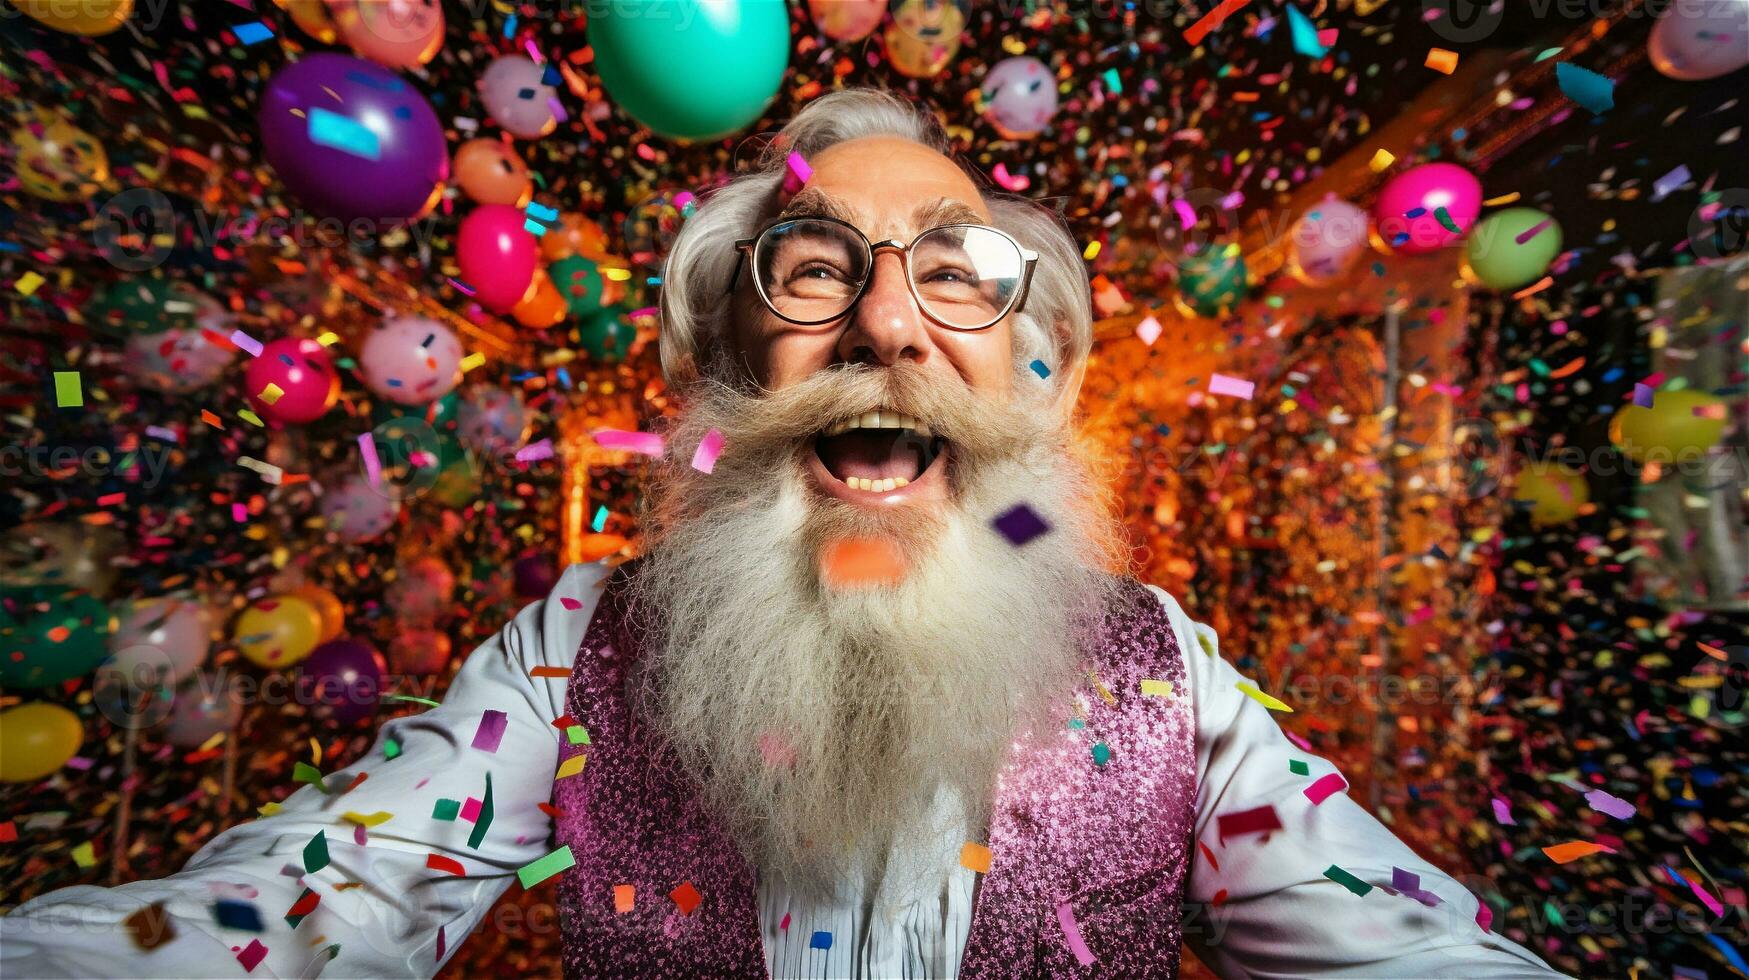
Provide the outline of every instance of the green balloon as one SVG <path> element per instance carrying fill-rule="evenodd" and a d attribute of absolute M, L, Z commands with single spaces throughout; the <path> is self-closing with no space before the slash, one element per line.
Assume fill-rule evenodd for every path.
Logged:
<path fill-rule="evenodd" d="M 461 400 L 458 392 L 453 390 L 434 402 L 421 406 L 410 406 L 392 402 L 386 399 L 378 399 L 372 403 L 372 425 L 383 425 L 392 421 L 404 419 L 415 419 L 422 422 L 427 421 L 429 411 L 429 425 L 435 431 L 442 433 L 452 433 L 456 431 Z"/>
<path fill-rule="evenodd" d="M 551 264 L 548 271 L 551 279 L 566 303 L 570 313 L 575 317 L 588 318 L 600 313 L 604 308 L 605 281 L 594 261 L 581 256 L 571 256 Z"/>
<path fill-rule="evenodd" d="M 659 135 L 679 140 L 708 141 L 739 131 L 759 117 L 778 90 L 787 67 L 790 42 L 788 4 L 774 0 L 620 0 L 591 11 L 586 34 L 595 54 L 595 66 L 609 95 L 627 114 Z"/>
<path fill-rule="evenodd" d="M 580 344 L 593 360 L 606 363 L 617 363 L 624 360 L 635 334 L 634 328 L 624 319 L 619 309 L 607 309 L 579 324 L 578 331 Z"/>
<path fill-rule="evenodd" d="M 187 330 L 196 327 L 195 316 L 198 310 L 195 294 L 179 283 L 159 276 L 127 278 L 104 287 L 94 293 L 86 309 L 87 322 L 95 330 L 117 335 L 137 333 L 158 333 L 172 329 Z"/>
<path fill-rule="evenodd" d="M 113 625 L 109 606 L 88 592 L 40 589 L 36 590 L 6 590 L 0 594 L 0 688 L 45 688 L 83 675 L 94 669 L 107 655 L 107 638 Z"/>
<path fill-rule="evenodd" d="M 1535 281 L 1542 276 L 1562 249 L 1562 233 L 1558 224 L 1547 214 L 1530 207 L 1513 207 L 1491 214 L 1474 226 L 1466 243 L 1467 262 L 1476 279 L 1484 285 L 1497 290 L 1516 289 Z"/>
<path fill-rule="evenodd" d="M 1216 316 L 1228 313 L 1245 297 L 1249 287 L 1247 266 L 1237 245 L 1218 245 L 1199 254 L 1182 260 L 1179 266 L 1179 300 L 1200 316 Z"/>

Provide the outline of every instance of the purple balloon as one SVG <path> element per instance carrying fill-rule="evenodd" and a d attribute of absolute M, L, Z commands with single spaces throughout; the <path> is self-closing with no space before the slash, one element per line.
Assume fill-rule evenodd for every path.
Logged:
<path fill-rule="evenodd" d="M 340 54 L 309 54 L 279 71 L 269 82 L 258 115 L 267 160 L 301 202 L 328 217 L 370 222 L 380 230 L 417 218 L 435 203 L 450 166 L 442 128 L 430 105 L 415 87 L 394 73 L 362 59 Z"/>
<path fill-rule="evenodd" d="M 530 554 L 516 560 L 513 565 L 514 589 L 519 598 L 533 599 L 545 597 L 556 586 L 558 575 L 556 564 L 549 556 L 542 554 Z"/>
<path fill-rule="evenodd" d="M 342 725 L 355 724 L 372 716 L 380 700 L 386 666 L 381 656 L 367 644 L 355 639 L 341 638 L 318 646 L 300 665 L 295 691 L 298 702 L 311 707 L 314 715 Z"/>

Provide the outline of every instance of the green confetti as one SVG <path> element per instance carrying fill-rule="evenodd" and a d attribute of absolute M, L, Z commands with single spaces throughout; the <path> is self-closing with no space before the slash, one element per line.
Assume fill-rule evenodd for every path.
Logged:
<path fill-rule="evenodd" d="M 399 756 L 402 750 L 401 745 L 394 737 L 386 737 L 384 741 L 384 750 L 386 759 L 393 759 Z"/>
<path fill-rule="evenodd" d="M 1439 206 L 1434 209 L 1434 216 L 1445 229 L 1453 234 L 1462 234 L 1462 230 L 1455 222 L 1452 218 L 1448 210 L 1443 206 Z"/>
<path fill-rule="evenodd" d="M 1334 864 L 1324 871 L 1324 876 L 1342 885 L 1357 896 L 1363 896 L 1372 890 L 1373 886 L 1361 880 Z"/>
<path fill-rule="evenodd" d="M 303 863 L 306 874 L 313 874 L 325 867 L 331 862 L 324 831 L 320 831 L 307 843 L 303 851 Z"/>
<path fill-rule="evenodd" d="M 84 403 L 83 398 L 81 376 L 77 371 L 55 371 L 53 375 L 57 408 L 83 407 Z"/>
<path fill-rule="evenodd" d="M 585 727 L 581 725 L 573 725 L 566 728 L 566 733 L 569 743 L 573 745 L 587 745 L 591 744 L 589 735 Z"/>
<path fill-rule="evenodd" d="M 1095 744 L 1092 748 L 1092 755 L 1094 763 L 1099 766 L 1103 766 L 1107 764 L 1110 758 L 1111 752 L 1109 747 L 1105 743 L 1101 742 Z"/>
<path fill-rule="evenodd" d="M 438 799 L 435 804 L 432 816 L 433 820 L 446 821 L 452 821 L 456 819 L 460 810 L 461 802 L 453 799 Z"/>
<path fill-rule="evenodd" d="M 385 700 L 395 700 L 420 703 L 432 707 L 441 707 L 440 703 L 434 700 L 410 695 L 398 694 L 388 694 L 383 696 Z"/>
<path fill-rule="evenodd" d="M 1293 774 L 1301 776 L 1309 775 L 1309 767 L 1307 763 L 1301 760 L 1295 759 L 1290 760 L 1290 770 Z"/>
<path fill-rule="evenodd" d="M 306 763 L 299 761 L 294 764 L 293 780 L 297 783 L 306 783 L 314 786 L 323 792 L 327 792 L 323 782 L 323 775 L 319 769 Z"/>
<path fill-rule="evenodd" d="M 564 845 L 545 856 L 520 868 L 517 873 L 520 882 L 525 889 L 531 888 L 562 872 L 575 866 L 575 859 L 568 845 Z"/>
<path fill-rule="evenodd" d="M 486 784 L 481 806 L 474 829 L 470 835 L 468 843 L 470 848 L 478 848 L 483 841 L 494 816 L 491 775 L 488 771 L 486 775 Z"/>

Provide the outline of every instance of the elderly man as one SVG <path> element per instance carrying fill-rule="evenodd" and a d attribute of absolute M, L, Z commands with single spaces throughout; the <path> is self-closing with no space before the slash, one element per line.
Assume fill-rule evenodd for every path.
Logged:
<path fill-rule="evenodd" d="M 814 101 L 785 128 L 761 168 L 714 193 L 685 227 L 666 266 L 662 364 L 684 403 L 650 489 L 645 556 L 616 570 L 579 566 L 467 661 L 442 707 L 388 723 L 368 756 L 211 842 L 177 876 L 110 889 L 72 888 L 29 903 L 4 920 L 0 972 L 8 977 L 125 975 L 430 976 L 519 874 L 525 886 L 557 872 L 565 973 L 573 977 L 932 977 L 1173 976 L 1185 941 L 1223 975 L 1550 976 L 1535 956 L 1479 926 L 1477 898 L 1416 856 L 1344 793 L 1331 765 L 1292 746 L 1217 651 L 1215 637 L 1162 592 L 1112 575 L 1117 537 L 1074 447 L 1070 418 L 1091 341 L 1087 283 L 1071 236 L 1035 205 L 983 191 L 952 158 L 935 120 L 887 94 L 849 90 Z M 723 445 L 710 473 L 686 465 L 706 437 Z M 784 186 L 791 151 L 813 168 L 805 187 Z"/>

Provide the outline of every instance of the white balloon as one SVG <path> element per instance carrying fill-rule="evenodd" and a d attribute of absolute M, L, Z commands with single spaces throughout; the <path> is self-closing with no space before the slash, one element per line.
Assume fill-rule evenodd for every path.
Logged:
<path fill-rule="evenodd" d="M 1749 66 L 1749 0 L 1676 0 L 1654 25 L 1649 39 L 1648 54 L 1655 67 L 1666 76 L 1681 80 L 1704 80 L 1719 77 Z"/>
<path fill-rule="evenodd" d="M 155 675 L 159 683 L 174 685 L 192 674 L 206 658 L 210 648 L 210 623 L 203 605 L 184 597 L 164 596 L 124 602 L 116 611 L 118 626 L 108 639 L 113 658 L 110 664 L 143 686 Z"/>
<path fill-rule="evenodd" d="M 558 122 L 551 103 L 557 94 L 556 89 L 544 83 L 546 68 L 523 55 L 509 53 L 494 60 L 486 69 L 478 83 L 481 100 L 494 122 L 515 136 L 526 139 L 536 139 L 553 132 Z"/>
<path fill-rule="evenodd" d="M 459 380 L 462 346 L 452 329 L 439 322 L 422 316 L 406 316 L 388 319 L 364 340 L 358 358 L 362 378 L 368 388 L 379 396 L 403 405 L 423 405 L 441 398 L 453 390 Z"/>
<path fill-rule="evenodd" d="M 371 540 L 386 532 L 394 523 L 399 513 L 399 501 L 389 495 L 388 487 L 372 485 L 364 475 L 354 474 L 344 478 L 336 485 L 328 487 L 322 498 L 321 509 L 331 528 L 345 541 L 356 543 Z"/>

